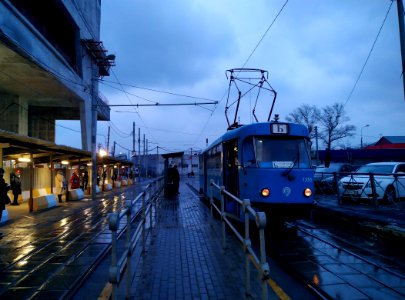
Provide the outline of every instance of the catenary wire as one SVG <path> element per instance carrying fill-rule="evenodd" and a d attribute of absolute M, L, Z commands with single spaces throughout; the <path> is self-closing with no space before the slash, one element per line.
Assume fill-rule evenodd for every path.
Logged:
<path fill-rule="evenodd" d="M 346 105 L 351 98 L 364 71 L 373 50 L 379 37 L 383 27 L 384 27 L 386 21 L 392 6 L 393 2 L 394 1 L 391 1 L 382 23 L 375 38 L 371 48 L 365 61 L 358 76 L 343 106 L 347 106 Z"/>

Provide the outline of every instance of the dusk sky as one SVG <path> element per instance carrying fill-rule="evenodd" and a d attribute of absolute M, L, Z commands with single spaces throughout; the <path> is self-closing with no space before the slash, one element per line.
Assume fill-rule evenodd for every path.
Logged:
<path fill-rule="evenodd" d="M 277 99 L 273 114 L 279 114 L 282 121 L 295 109 L 303 104 L 315 105 L 321 108 L 338 102 L 343 104 L 350 119 L 348 123 L 356 126 L 356 136 L 334 144 L 335 149 L 342 145 L 359 148 L 361 127 L 363 127 L 363 144 L 375 143 L 381 136 L 405 135 L 405 103 L 404 99 L 397 11 L 396 3 L 389 0 L 349 0 L 343 1 L 321 0 L 292 1 L 200 0 L 181 1 L 131 0 L 112 1 L 104 0 L 102 4 L 101 40 L 109 54 L 116 54 L 116 65 L 111 70 L 111 75 L 100 82 L 100 90 L 111 104 L 182 103 L 220 101 L 218 105 L 191 106 L 131 107 L 111 107 L 111 122 L 98 122 L 98 142 L 105 148 L 108 125 L 111 129 L 110 146 L 116 141 L 116 153 L 128 153 L 128 149 L 132 149 L 132 123 L 136 122 L 136 136 L 139 126 L 149 142 L 149 149 L 160 147 L 160 152 L 204 149 L 207 137 L 210 143 L 226 131 L 227 125 L 224 113 L 226 101 L 226 93 L 229 83 L 225 75 L 225 70 L 243 67 L 263 69 L 269 72 L 268 81 L 277 92 Z M 66 128 L 81 129 L 78 122 L 59 122 L 56 143 L 78 147 L 73 141 L 80 141 L 80 133 Z M 263 103 L 267 113 L 270 108 L 270 98 Z M 378 34 L 388 11 L 388 16 L 377 39 Z M 356 82 L 364 65 L 364 69 L 356 85 Z M 242 109 L 242 114 L 249 113 Z"/>

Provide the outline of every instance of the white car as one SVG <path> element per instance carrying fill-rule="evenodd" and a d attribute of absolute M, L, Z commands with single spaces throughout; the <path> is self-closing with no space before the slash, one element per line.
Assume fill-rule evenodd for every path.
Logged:
<path fill-rule="evenodd" d="M 374 179 L 376 191 L 376 198 L 379 200 L 383 199 L 389 202 L 397 202 L 401 197 L 405 197 L 405 162 L 379 162 L 377 163 L 372 163 L 361 166 L 356 172 L 349 176 L 343 177 L 339 182 L 339 191 L 340 195 L 343 199 L 347 198 L 358 199 L 373 199 L 372 189 L 371 185 L 370 174 L 374 174 Z"/>

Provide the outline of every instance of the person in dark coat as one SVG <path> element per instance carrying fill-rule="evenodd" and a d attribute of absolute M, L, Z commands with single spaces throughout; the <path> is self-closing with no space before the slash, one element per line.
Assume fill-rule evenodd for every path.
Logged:
<path fill-rule="evenodd" d="M 82 179 L 82 185 L 85 192 L 87 189 L 89 178 L 88 171 L 85 171 Z"/>
<path fill-rule="evenodd" d="M 5 210 L 5 205 L 9 203 L 10 202 L 7 193 L 9 189 L 9 186 L 5 181 L 3 177 L 4 175 L 4 169 L 2 168 L 0 168 L 0 221 L 2 217 L 3 210 Z M 0 232 L 0 237 L 2 237 L 2 235 Z"/>
<path fill-rule="evenodd" d="M 18 197 L 22 192 L 21 187 L 21 183 L 19 177 L 14 173 L 12 173 L 10 177 L 10 184 L 13 195 L 13 203 L 12 201 L 11 205 L 19 205 L 18 201 Z"/>
<path fill-rule="evenodd" d="M 179 185 L 180 177 L 179 172 L 177 168 L 177 165 L 174 165 L 172 173 L 173 178 L 174 192 L 175 195 L 179 194 Z"/>

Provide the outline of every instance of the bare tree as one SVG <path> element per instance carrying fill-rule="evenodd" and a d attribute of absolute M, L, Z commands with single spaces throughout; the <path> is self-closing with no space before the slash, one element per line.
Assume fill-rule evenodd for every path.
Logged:
<path fill-rule="evenodd" d="M 322 129 L 319 135 L 320 139 L 326 144 L 327 148 L 332 149 L 332 143 L 346 137 L 350 137 L 354 136 L 356 127 L 353 125 L 343 125 L 343 123 L 350 121 L 350 118 L 347 116 L 343 105 L 338 103 L 336 103 L 331 106 L 327 106 L 322 109 L 322 113 L 320 115 L 319 121 L 322 126 Z"/>
<path fill-rule="evenodd" d="M 315 131 L 314 129 L 319 120 L 320 116 L 320 110 L 314 105 L 310 106 L 312 105 L 303 104 L 292 112 L 286 118 L 287 121 L 305 125 L 307 126 L 311 140 L 315 137 Z"/>

